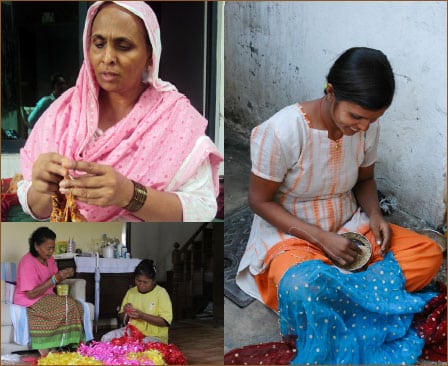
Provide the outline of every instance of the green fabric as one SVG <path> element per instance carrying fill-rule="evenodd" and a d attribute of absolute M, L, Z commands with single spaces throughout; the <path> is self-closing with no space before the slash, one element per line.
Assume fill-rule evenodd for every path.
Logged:
<path fill-rule="evenodd" d="M 27 308 L 27 312 L 30 336 L 33 349 L 43 349 L 66 346 L 72 344 L 78 344 L 85 339 L 83 324 L 83 308 L 81 303 L 68 296 L 45 295 L 32 305 Z"/>
<path fill-rule="evenodd" d="M 7 221 L 10 222 L 37 222 L 39 221 L 34 219 L 29 215 L 24 213 L 20 205 L 14 205 L 16 206 L 11 206 L 8 212 L 7 217 Z M 50 220 L 45 220 L 48 221 Z"/>
<path fill-rule="evenodd" d="M 85 341 L 84 335 L 84 331 L 78 327 L 72 327 L 62 327 L 58 329 L 62 332 L 55 335 L 53 331 L 47 332 L 52 334 L 42 334 L 46 332 L 39 332 L 39 336 L 30 331 L 30 335 L 32 340 L 32 349 L 44 349 L 67 346 L 73 344 L 79 345 L 80 341 Z"/>

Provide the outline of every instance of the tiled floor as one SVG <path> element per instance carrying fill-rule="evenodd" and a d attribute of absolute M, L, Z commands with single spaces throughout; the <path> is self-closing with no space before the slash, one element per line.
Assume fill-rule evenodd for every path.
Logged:
<path fill-rule="evenodd" d="M 179 347 L 186 357 L 189 365 L 200 364 L 212 365 L 213 364 L 223 364 L 224 346 L 224 329 L 223 325 L 217 326 L 213 320 L 182 320 L 172 324 L 169 333 L 169 343 L 172 343 Z M 110 329 L 102 327 L 98 329 L 98 333 L 95 335 L 95 339 L 100 339 L 103 334 Z"/>
<path fill-rule="evenodd" d="M 224 330 L 223 325 L 218 325 L 212 320 L 184 320 L 173 324 L 170 330 L 169 337 L 169 342 L 177 345 L 184 354 L 188 361 L 188 365 L 215 365 L 223 364 Z M 32 362 L 6 362 L 2 361 L 2 365 L 20 365 L 29 366 L 33 364 Z M 95 337 L 97 339 L 110 329 L 101 327 Z M 23 357 L 38 357 L 38 353 L 34 352 L 20 355 Z"/>
<path fill-rule="evenodd" d="M 169 342 L 177 345 L 187 358 L 189 365 L 202 364 L 210 365 L 215 364 L 223 364 L 224 346 L 224 329 L 222 325 L 217 326 L 213 320 L 183 320 L 172 324 L 169 334 Z M 110 329 L 104 328 L 99 328 L 97 333 L 94 339 L 98 339 Z"/>
<path fill-rule="evenodd" d="M 186 320 L 173 325 L 170 331 L 170 338 L 169 342 L 177 345 L 186 356 L 189 365 L 196 365 L 200 364 L 205 365 L 224 364 L 223 352 L 224 344 L 224 327 L 221 325 L 216 325 L 212 320 L 205 321 Z"/>

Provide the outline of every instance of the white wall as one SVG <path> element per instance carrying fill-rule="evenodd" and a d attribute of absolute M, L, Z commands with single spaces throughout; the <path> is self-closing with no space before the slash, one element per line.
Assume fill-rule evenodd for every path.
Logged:
<path fill-rule="evenodd" d="M 131 247 L 132 257 L 143 259 L 152 259 L 157 267 L 157 278 L 161 281 L 166 281 L 166 271 L 172 269 L 171 255 L 174 248 L 173 244 L 178 241 L 182 246 L 203 223 L 131 223 Z M 202 238 L 201 233 L 198 238 Z"/>
<path fill-rule="evenodd" d="M 76 244 L 76 248 L 80 248 L 84 252 L 88 252 L 92 250 L 93 244 L 93 240 L 101 239 L 102 235 L 105 234 L 109 237 L 121 239 L 121 235 L 124 223 L 60 223 L 38 222 L 24 222 L 10 223 L 6 222 L 1 224 L 1 261 L 18 262 L 22 256 L 29 251 L 28 239 L 37 228 L 44 226 L 48 227 L 56 233 L 56 241 L 66 241 L 70 238 L 74 238 Z"/>
<path fill-rule="evenodd" d="M 1 154 L 1 178 L 10 178 L 19 173 L 20 171 L 19 167 L 20 163 L 19 154 L 8 154 L 4 153 L 6 154 Z"/>
<path fill-rule="evenodd" d="M 225 2 L 217 2 L 217 24 L 216 65 L 216 98 L 215 129 L 215 137 L 214 141 L 221 153 L 224 154 L 224 36 L 225 32 L 224 25 L 224 14 L 225 16 L 224 8 Z M 224 175 L 224 164 L 220 164 L 218 175 Z"/>
<path fill-rule="evenodd" d="M 380 190 L 394 194 L 403 210 L 427 221 L 437 228 L 445 220 L 446 164 L 446 101 L 447 77 L 446 66 L 447 44 L 446 3 L 441 1 L 423 2 L 360 2 L 226 2 L 225 49 L 225 102 L 226 128 L 234 128 L 244 132 L 248 136 L 249 130 L 269 117 L 282 107 L 297 102 L 322 96 L 325 79 L 329 69 L 339 54 L 352 46 L 364 46 L 381 49 L 389 58 L 395 73 L 397 88 L 393 104 L 383 117 L 379 159 L 376 166 L 377 181 Z"/>

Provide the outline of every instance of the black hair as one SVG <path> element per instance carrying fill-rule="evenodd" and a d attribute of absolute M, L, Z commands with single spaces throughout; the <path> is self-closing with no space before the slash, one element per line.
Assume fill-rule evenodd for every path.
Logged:
<path fill-rule="evenodd" d="M 35 245 L 39 246 L 48 240 L 55 240 L 56 238 L 56 234 L 52 230 L 47 227 L 41 227 L 37 229 L 31 234 L 31 235 L 29 239 L 29 250 L 31 254 L 35 257 L 38 257 L 38 253 L 35 248 Z"/>
<path fill-rule="evenodd" d="M 327 82 L 332 84 L 336 100 L 352 102 L 368 110 L 376 111 L 390 106 L 392 101 L 395 89 L 395 82 L 392 68 L 386 56 L 380 51 L 375 49 L 364 47 L 355 47 L 347 50 L 341 55 L 340 55 L 331 68 L 327 77 Z"/>
<path fill-rule="evenodd" d="M 53 87 L 61 80 L 59 80 L 60 78 L 64 79 L 64 83 L 65 82 L 65 78 L 63 74 L 59 73 L 55 74 L 53 74 L 50 79 L 52 87 Z"/>
<path fill-rule="evenodd" d="M 154 264 L 153 260 L 148 259 L 144 259 L 139 263 L 135 269 L 134 274 L 135 276 L 142 275 L 143 275 L 150 279 L 155 279 L 156 273 L 156 268 Z"/>

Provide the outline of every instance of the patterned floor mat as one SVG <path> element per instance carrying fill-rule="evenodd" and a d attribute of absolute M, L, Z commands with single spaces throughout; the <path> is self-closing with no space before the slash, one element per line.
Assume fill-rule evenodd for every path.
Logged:
<path fill-rule="evenodd" d="M 251 225 L 253 217 L 253 213 L 249 207 L 245 206 L 237 210 L 231 214 L 225 216 L 224 225 L 224 295 L 238 306 L 243 308 L 249 305 L 254 299 L 242 291 L 237 285 L 235 281 L 235 278 L 240 260 L 244 252 L 250 232 Z"/>

